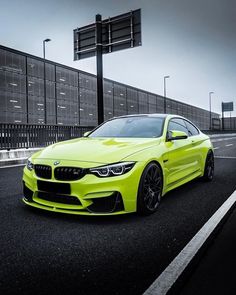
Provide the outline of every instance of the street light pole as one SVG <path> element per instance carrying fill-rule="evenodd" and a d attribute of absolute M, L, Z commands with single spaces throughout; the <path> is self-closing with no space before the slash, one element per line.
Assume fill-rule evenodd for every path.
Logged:
<path fill-rule="evenodd" d="M 102 35 L 102 16 L 99 14 L 97 14 L 95 19 L 96 25 L 96 53 L 97 73 L 97 107 L 98 125 L 99 125 L 104 122 L 104 110 L 103 91 L 103 54 Z"/>
<path fill-rule="evenodd" d="M 210 92 L 209 93 L 209 108 L 210 112 L 209 117 L 210 115 L 210 121 L 209 128 L 211 131 L 212 127 L 212 119 L 211 104 L 211 99 L 212 99 L 211 95 L 215 93 L 212 91 Z"/>
<path fill-rule="evenodd" d="M 170 78 L 170 76 L 164 76 L 164 112 L 166 115 L 166 79 Z"/>
<path fill-rule="evenodd" d="M 48 38 L 44 40 L 43 41 L 43 58 L 45 61 L 45 44 L 46 42 L 50 42 L 52 40 Z"/>
<path fill-rule="evenodd" d="M 45 43 L 50 41 L 52 40 L 48 38 L 44 40 L 43 41 L 43 52 L 44 68 L 44 102 L 45 118 L 45 124 L 47 124 L 47 115 L 46 100 L 46 74 L 45 59 Z"/>

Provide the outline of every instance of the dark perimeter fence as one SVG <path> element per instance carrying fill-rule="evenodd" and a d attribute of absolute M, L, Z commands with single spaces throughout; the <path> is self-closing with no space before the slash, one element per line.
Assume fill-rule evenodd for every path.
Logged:
<path fill-rule="evenodd" d="M 49 125 L 45 125 L 13 124 L 8 124 L 0 123 L 0 150 L 6 149 L 29 148 L 33 148 L 44 147 L 53 143 L 61 141 L 75 138 L 82 137 L 84 133 L 93 129 L 95 127 L 87 126 L 67 126 Z"/>
<path fill-rule="evenodd" d="M 49 125 L 27 124 L 0 123 L 0 150 L 6 150 L 21 148 L 38 148 L 47 146 L 56 142 L 75 138 L 82 137 L 84 133 L 93 129 L 93 126 L 71 126 Z M 223 127 L 221 120 L 218 118 L 212 120 L 212 130 L 204 130 L 207 132 L 212 133 L 221 131 L 222 132 L 229 132 L 236 131 L 236 117 L 232 118 L 224 118 Z"/>

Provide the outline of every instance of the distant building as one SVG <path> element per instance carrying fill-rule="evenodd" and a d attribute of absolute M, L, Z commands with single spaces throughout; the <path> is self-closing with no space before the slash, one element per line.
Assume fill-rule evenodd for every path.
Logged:
<path fill-rule="evenodd" d="M 223 128 L 226 130 L 236 130 L 236 117 L 226 117 L 222 120 L 225 121 L 221 124 L 223 124 Z"/>
<path fill-rule="evenodd" d="M 76 125 L 97 126 L 96 85 L 96 76 L 70 67 L 47 60 L 45 60 L 45 78 L 44 75 L 44 59 L 2 46 L 0 46 L 0 123 L 48 124 L 49 125 Z M 164 107 L 164 98 L 162 96 L 139 89 L 104 78 L 104 107 L 105 119 L 126 114 L 147 113 L 163 113 Z M 188 118 L 202 129 L 209 129 L 209 111 L 171 99 L 167 98 L 167 113 L 182 115 Z M 211 118 L 219 118 L 219 114 L 213 113 Z M 46 97 L 44 94 L 46 89 Z"/>

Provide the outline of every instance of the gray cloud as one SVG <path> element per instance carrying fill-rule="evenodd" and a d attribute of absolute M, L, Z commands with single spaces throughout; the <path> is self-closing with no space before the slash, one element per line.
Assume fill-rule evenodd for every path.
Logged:
<path fill-rule="evenodd" d="M 236 2 L 232 0 L 145 0 L 116 1 L 106 0 L 99 1 L 85 0 L 75 0 L 21 1 L 12 0 L 12 1 L 0 1 L 1 7 L 0 14 L 1 24 L 0 28 L 1 44 L 37 55 L 42 55 L 42 40 L 46 37 L 53 39 L 47 46 L 47 57 L 55 61 L 95 73 L 95 59 L 91 59 L 78 62 L 73 62 L 72 47 L 72 29 L 93 22 L 96 13 L 101 13 L 104 18 L 125 12 L 132 9 L 142 8 L 143 38 L 143 47 L 119 52 L 104 56 L 104 75 L 109 78 L 151 91 L 163 94 L 163 76 L 167 74 L 171 76 L 168 82 L 167 93 L 170 97 L 208 109 L 208 91 L 214 91 L 213 102 L 213 110 L 219 112 L 221 101 L 234 101 L 236 109 L 235 91 L 236 73 L 236 61 L 235 57 L 236 47 Z"/>

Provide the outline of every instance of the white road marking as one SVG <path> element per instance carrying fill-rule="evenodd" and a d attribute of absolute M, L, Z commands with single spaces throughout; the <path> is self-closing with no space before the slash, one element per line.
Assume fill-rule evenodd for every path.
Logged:
<path fill-rule="evenodd" d="M 215 139 L 211 139 L 211 142 L 217 142 L 229 140 L 236 139 L 236 137 L 228 137 L 230 138 L 225 138 Z"/>
<path fill-rule="evenodd" d="M 25 166 L 27 164 L 15 164 L 15 165 L 1 166 L 0 165 L 0 169 L 9 168 L 21 166 Z"/>
<path fill-rule="evenodd" d="M 227 146 L 225 147 L 233 146 L 233 144 L 228 144 L 224 146 Z"/>
<path fill-rule="evenodd" d="M 227 159 L 236 159 L 236 156 L 214 156 L 214 158 Z"/>
<path fill-rule="evenodd" d="M 236 190 L 233 193 L 214 214 L 204 225 L 185 247 L 167 267 L 153 283 L 144 293 L 144 295 L 165 295 L 170 289 L 185 269 L 199 250 L 210 235 L 226 214 L 234 204 L 236 201 Z"/>
<path fill-rule="evenodd" d="M 228 133 L 224 134 L 220 133 L 222 134 L 215 134 L 207 135 L 211 138 L 220 137 L 223 137 L 236 136 L 236 133 Z"/>
<path fill-rule="evenodd" d="M 219 147 L 215 147 L 213 148 L 214 150 L 219 149 Z"/>

